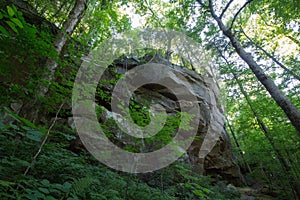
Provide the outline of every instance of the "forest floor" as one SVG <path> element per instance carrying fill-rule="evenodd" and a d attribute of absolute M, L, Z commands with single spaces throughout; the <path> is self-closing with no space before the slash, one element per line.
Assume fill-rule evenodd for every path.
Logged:
<path fill-rule="evenodd" d="M 30 199 L 34 200 L 45 199 L 49 200 L 62 199 L 72 200 L 85 199 L 107 199 L 122 200 L 120 199 L 140 200 L 191 199 L 234 200 L 242 199 L 245 200 L 267 200 L 276 198 L 267 195 L 268 192 L 260 188 L 240 187 L 236 187 L 224 181 L 218 181 L 208 176 L 202 176 L 191 171 L 190 167 L 180 162 L 174 163 L 168 167 L 151 173 L 140 175 L 118 172 L 108 168 L 95 159 L 84 149 L 77 152 L 71 151 L 69 147 L 74 137 L 67 129 L 63 130 L 58 128 L 52 131 L 45 145 L 41 146 L 45 130 L 35 127 L 29 122 L 16 116 L 12 116 L 14 120 L 4 123 L 0 119 L 0 199 Z M 33 160 L 33 156 L 40 150 L 41 150 L 37 158 Z M 24 172 L 28 170 L 28 174 Z"/>

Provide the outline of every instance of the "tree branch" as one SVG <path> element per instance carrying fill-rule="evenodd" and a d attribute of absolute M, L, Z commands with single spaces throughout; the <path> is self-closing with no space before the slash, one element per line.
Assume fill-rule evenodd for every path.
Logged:
<path fill-rule="evenodd" d="M 291 36 L 287 35 L 284 36 L 288 38 L 295 43 L 300 47 L 300 41 L 299 41 Z"/>
<path fill-rule="evenodd" d="M 233 24 L 235 21 L 237 17 L 240 13 L 247 5 L 253 1 L 254 0 L 248 0 L 238 11 L 234 16 L 234 17 L 229 28 L 232 29 Z"/>
<path fill-rule="evenodd" d="M 200 0 L 196 0 L 201 6 L 205 6 L 203 2 Z"/>
<path fill-rule="evenodd" d="M 34 156 L 32 161 L 31 163 L 26 169 L 24 173 L 24 175 L 25 177 L 28 173 L 30 169 L 33 165 L 39 155 L 47 140 L 50 134 L 50 132 L 55 124 L 58 118 L 58 115 L 61 110 L 63 105 L 64 105 L 64 101 L 60 106 L 53 121 L 46 134 L 38 150 Z"/>
<path fill-rule="evenodd" d="M 293 73 L 293 71 L 289 69 L 284 65 L 280 62 L 273 56 L 260 46 L 253 41 L 244 31 L 245 30 L 241 29 L 242 32 L 245 36 L 254 46 L 260 50 L 269 57 L 269 58 L 283 69 L 286 71 L 296 79 L 299 81 L 300 81 L 300 76 L 296 75 L 298 74 Z"/>
<path fill-rule="evenodd" d="M 154 12 L 154 11 L 151 7 L 150 3 L 147 1 L 145 1 L 145 3 L 147 7 L 152 15 L 153 17 L 154 15 L 154 19 L 155 17 L 158 22 L 160 27 L 164 27 L 161 22 L 160 18 L 157 16 L 156 12 Z"/>
<path fill-rule="evenodd" d="M 221 19 L 229 7 L 230 5 L 234 0 L 230 0 L 225 7 L 222 12 L 220 16 L 218 17 Z"/>
<path fill-rule="evenodd" d="M 200 5 L 201 6 L 204 8 L 208 8 L 207 7 L 202 1 L 203 0 L 196 0 Z"/>
<path fill-rule="evenodd" d="M 213 10 L 212 0 L 209 0 L 209 7 L 211 15 L 218 24 L 219 28 L 223 33 L 230 41 L 236 52 L 247 64 L 256 77 L 264 86 L 271 96 L 281 108 L 285 113 L 297 131 L 300 137 L 300 112 L 296 106 L 283 94 L 271 78 L 268 76 L 254 59 L 252 55 L 245 50 L 238 39 L 235 36 L 230 29 L 227 28 L 219 17 L 215 13 L 214 8 Z M 251 0 L 248 1 L 249 4 Z M 300 195 L 300 189 L 299 192 Z"/>
<path fill-rule="evenodd" d="M 213 17 L 214 18 L 215 18 L 219 19 L 220 22 L 220 19 L 219 18 L 215 13 L 214 8 L 213 10 L 213 5 L 211 0 L 208 0 L 209 4 L 208 6 L 210 10 L 211 14 Z M 216 21 L 218 22 L 218 20 Z"/>

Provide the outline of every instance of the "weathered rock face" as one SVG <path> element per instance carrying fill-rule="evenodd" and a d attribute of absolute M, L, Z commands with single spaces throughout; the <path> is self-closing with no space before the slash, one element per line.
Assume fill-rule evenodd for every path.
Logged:
<path fill-rule="evenodd" d="M 200 113 L 199 125 L 197 133 L 199 140 L 194 140 L 187 152 L 187 156 L 184 161 L 191 163 L 199 173 L 219 174 L 228 179 L 239 181 L 241 177 L 238 167 L 234 164 L 231 149 L 231 144 L 230 139 L 224 128 L 223 110 L 221 105 L 219 103 L 219 90 L 212 77 L 203 77 L 196 73 L 188 69 L 173 65 L 166 60 L 159 57 L 151 58 L 151 62 L 166 65 L 173 68 L 173 72 L 163 77 L 175 83 L 181 81 L 180 76 L 184 77 L 192 88 L 193 94 L 196 98 L 200 108 Z M 142 98 L 160 104 L 166 111 L 170 115 L 176 115 L 176 112 L 180 110 L 179 102 L 171 91 L 163 87 L 160 87 L 156 85 L 150 85 L 139 88 L 136 92 L 135 98 Z M 27 8 L 28 5 L 23 3 L 19 5 L 18 1 L 13 1 L 18 8 L 23 11 L 24 16 L 28 22 L 40 26 L 45 22 L 49 26 L 49 30 L 55 35 L 57 31 L 57 28 L 45 20 L 39 17 L 29 8 Z M 106 123 L 107 119 L 113 115 L 110 111 L 110 105 L 104 101 L 97 102 L 108 109 L 102 116 L 102 122 Z M 125 63 L 127 70 L 139 64 L 134 60 L 130 60 Z M 111 94 L 113 88 L 113 84 L 107 84 L 100 88 Z M 104 75 L 103 79 L 110 80 L 115 79 L 115 74 L 107 72 Z M 115 64 L 120 73 L 124 72 L 124 63 Z M 116 128 L 112 131 L 119 137 L 122 137 L 122 132 Z M 125 136 L 122 138 L 123 144 L 133 142 Z M 12 104 L 12 108 L 16 111 L 18 111 L 21 104 Z M 7 5 L 9 1 L 5 1 L 0 5 Z M 150 76 L 156 76 L 153 74 L 147 74 Z M 19 62 L 15 65 L 21 65 Z"/>
<path fill-rule="evenodd" d="M 199 126 L 197 131 L 197 135 L 199 139 L 195 139 L 187 151 L 184 161 L 193 165 L 195 171 L 205 174 L 217 174 L 230 181 L 236 184 L 242 183 L 242 176 L 238 166 L 234 163 L 233 158 L 230 138 L 224 127 L 225 121 L 224 123 L 223 109 L 219 101 L 220 94 L 219 89 L 213 78 L 205 77 L 205 78 L 191 70 L 174 65 L 173 65 L 162 58 L 158 57 L 151 60 L 151 65 L 155 66 L 157 63 L 166 65 L 172 68 L 172 72 L 164 75 L 164 79 L 175 82 L 182 82 L 181 77 L 188 81 L 189 86 L 191 86 L 193 94 L 196 98 L 200 109 L 200 113 Z M 180 111 L 179 102 L 172 92 L 166 88 L 158 85 L 145 85 L 136 90 L 134 96 L 135 99 L 144 99 L 160 105 L 165 109 L 168 115 L 176 115 L 176 112 Z M 102 113 L 102 122 L 104 122 L 114 114 L 110 110 L 109 106 L 106 105 L 107 109 L 106 113 Z M 107 72 L 103 75 L 102 79 L 108 80 L 113 79 L 112 74 Z M 101 88 L 108 91 L 112 91 L 113 87 L 110 85 L 106 85 Z M 119 72 L 124 72 L 124 67 L 120 64 L 117 68 Z M 122 138 L 124 143 L 130 143 L 129 139 L 125 136 Z M 149 78 L 156 75 L 152 73 L 148 73 Z M 123 134 L 119 131 L 115 130 L 119 136 Z"/>

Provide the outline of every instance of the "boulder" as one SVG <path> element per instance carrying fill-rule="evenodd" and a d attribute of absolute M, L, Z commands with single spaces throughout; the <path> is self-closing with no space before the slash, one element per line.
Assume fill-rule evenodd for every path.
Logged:
<path fill-rule="evenodd" d="M 146 64 L 152 67 L 156 65 L 164 65 L 172 69 L 170 73 L 163 74 L 163 81 L 166 81 L 183 84 L 182 77 L 186 80 L 188 85 L 192 88 L 192 92 L 196 99 L 200 109 L 200 115 L 198 128 L 196 138 L 186 152 L 185 157 L 183 161 L 191 164 L 197 172 L 202 174 L 219 175 L 230 182 L 236 185 L 243 184 L 243 178 L 237 165 L 234 160 L 230 138 L 225 128 L 224 115 L 224 110 L 220 101 L 220 92 L 217 84 L 213 77 L 203 76 L 189 69 L 172 64 L 158 55 L 157 59 L 151 59 L 151 63 Z M 180 105 L 176 97 L 168 88 L 153 84 L 147 84 L 137 89 L 132 97 L 137 101 L 142 99 L 162 106 L 168 115 L 175 116 L 177 112 L 180 112 Z M 103 101 L 98 102 L 106 107 L 102 112 L 100 119 L 104 125 L 114 115 L 107 103 L 103 105 Z M 118 130 L 114 127 L 114 131 L 119 138 L 121 137 L 123 141 L 121 146 L 130 144 L 132 140 L 124 134 L 122 137 L 122 131 Z M 116 74 L 112 73 L 111 70 L 107 70 L 101 79 L 110 80 L 114 79 Z M 103 84 L 100 89 L 111 92 L 113 91 L 114 84 Z M 123 65 L 112 66 L 117 72 L 122 73 L 129 69 L 124 70 Z M 142 75 L 149 79 L 154 76 L 160 76 L 160 74 L 149 73 Z"/>

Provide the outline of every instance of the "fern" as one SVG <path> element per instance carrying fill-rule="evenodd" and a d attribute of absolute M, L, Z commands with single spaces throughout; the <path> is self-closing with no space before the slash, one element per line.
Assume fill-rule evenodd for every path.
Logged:
<path fill-rule="evenodd" d="M 90 187 L 96 180 L 95 178 L 91 177 L 83 177 L 85 178 L 81 178 L 77 179 L 73 182 L 71 192 L 72 196 L 77 196 L 82 197 L 84 198 Z"/>

